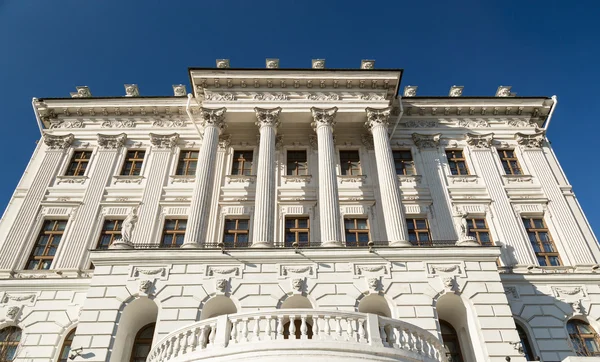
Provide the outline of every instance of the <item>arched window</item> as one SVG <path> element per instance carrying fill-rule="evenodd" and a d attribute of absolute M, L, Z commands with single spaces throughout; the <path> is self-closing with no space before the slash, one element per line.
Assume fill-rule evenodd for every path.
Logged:
<path fill-rule="evenodd" d="M 440 323 L 442 337 L 444 345 L 446 352 L 446 357 L 449 362 L 463 362 L 459 340 L 457 333 L 453 326 L 446 322 L 440 319 L 439 323 Z"/>
<path fill-rule="evenodd" d="M 517 331 L 519 336 L 521 347 L 527 361 L 533 361 L 537 360 L 534 357 L 533 350 L 529 341 L 529 339 L 524 329 L 520 326 L 518 322 L 515 322 Z"/>
<path fill-rule="evenodd" d="M 8 327 L 0 330 L 0 361 L 4 362 L 13 361 L 16 356 L 19 344 L 21 337 L 21 330 L 17 327 Z"/>
<path fill-rule="evenodd" d="M 71 348 L 72 343 L 75 333 L 76 329 L 72 329 L 67 335 L 64 341 L 61 349 L 60 354 L 59 362 L 68 362 L 69 360 L 69 355 Z"/>
<path fill-rule="evenodd" d="M 155 327 L 155 323 L 151 323 L 141 328 L 137 334 L 135 338 L 133 346 L 131 355 L 130 362 L 146 362 L 148 356 L 151 349 L 152 343 Z"/>
<path fill-rule="evenodd" d="M 599 338 L 594 329 L 587 323 L 583 321 L 575 319 L 573 319 L 567 322 L 567 328 L 569 335 L 577 356 L 600 356 Z"/>

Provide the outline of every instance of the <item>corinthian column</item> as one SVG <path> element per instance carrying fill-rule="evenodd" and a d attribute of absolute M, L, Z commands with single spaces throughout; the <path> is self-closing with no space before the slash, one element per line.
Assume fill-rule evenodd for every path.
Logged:
<path fill-rule="evenodd" d="M 388 129 L 388 123 L 391 107 L 381 109 L 366 108 L 367 117 L 367 121 L 365 125 L 372 133 L 373 139 L 382 205 L 387 236 L 391 246 L 412 246 L 408 240 L 408 235 L 405 217 L 401 202 L 401 196 L 396 173 L 392 150 L 389 142 Z"/>
<path fill-rule="evenodd" d="M 319 205 L 321 237 L 322 246 L 341 246 L 341 230 L 339 201 L 336 172 L 335 168 L 336 163 L 335 150 L 333 138 L 333 129 L 337 107 L 326 109 L 321 109 L 313 107 L 311 110 L 314 121 L 313 126 L 317 135 L 319 160 L 318 164 L 319 172 Z"/>
<path fill-rule="evenodd" d="M 275 205 L 275 147 L 277 128 L 279 124 L 280 107 L 272 109 L 255 108 L 257 119 L 256 125 L 260 128 L 260 140 L 257 171 L 254 217 L 253 238 L 252 247 L 268 247 L 273 246 L 274 231 Z"/>
<path fill-rule="evenodd" d="M 224 118 L 226 108 L 213 109 L 201 108 L 202 125 L 204 130 L 203 141 L 200 149 L 196 171 L 196 178 L 190 208 L 189 218 L 182 248 L 194 248 L 205 242 L 208 217 L 210 209 L 210 204 L 209 200 L 212 194 L 214 172 L 214 168 L 220 134 L 225 125 Z"/>

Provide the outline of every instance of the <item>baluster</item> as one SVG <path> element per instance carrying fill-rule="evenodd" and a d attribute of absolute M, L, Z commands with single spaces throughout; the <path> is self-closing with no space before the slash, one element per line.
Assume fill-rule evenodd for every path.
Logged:
<path fill-rule="evenodd" d="M 200 349 L 202 349 L 206 348 L 206 339 L 207 328 L 208 326 L 206 325 L 200 328 L 199 343 L 196 345 L 199 345 Z"/>
<path fill-rule="evenodd" d="M 414 332 L 414 336 L 416 343 L 415 342 L 415 347 L 418 353 L 421 354 L 422 354 L 422 346 L 421 339 L 420 335 L 416 332 Z"/>
<path fill-rule="evenodd" d="M 300 329 L 301 335 L 301 339 L 308 339 L 307 334 L 307 329 L 308 331 L 306 320 L 306 315 L 302 315 L 304 316 L 301 316 L 301 325 Z"/>
<path fill-rule="evenodd" d="M 389 332 L 388 333 L 387 339 L 388 341 L 388 346 L 393 348 L 394 346 L 395 348 L 395 341 L 396 337 L 395 332 L 395 328 L 393 325 L 389 324 L 387 327 Z"/>
<path fill-rule="evenodd" d="M 183 336 L 184 335 L 180 334 L 176 337 L 176 343 L 174 352 L 174 356 L 176 357 L 178 356 L 181 349 L 181 345 L 182 345 L 181 341 Z"/>
<path fill-rule="evenodd" d="M 216 325 L 217 327 L 217 323 L 216 322 L 211 325 L 210 326 L 210 331 L 207 332 L 211 333 L 209 335 L 209 342 L 211 346 L 214 346 L 214 342 L 216 338 L 217 330 Z"/>
<path fill-rule="evenodd" d="M 198 341 L 201 328 L 202 327 L 197 327 L 193 329 L 192 337 L 190 345 L 190 351 L 195 351 L 198 345 Z"/>
<path fill-rule="evenodd" d="M 266 338 L 267 340 L 271 340 L 273 339 L 272 336 L 271 322 L 272 318 L 271 316 L 267 316 L 266 318 L 266 322 L 267 322 L 265 330 Z"/>
<path fill-rule="evenodd" d="M 319 333 L 319 323 L 318 325 L 319 319 L 317 315 L 313 315 L 312 317 L 313 323 L 312 329 L 313 335 L 313 339 L 316 340 L 320 338 L 321 337 Z"/>
<path fill-rule="evenodd" d="M 290 315 L 289 318 L 290 324 L 289 330 L 289 334 L 288 338 L 291 339 L 296 339 L 296 335 L 295 334 L 296 330 L 295 321 L 295 315 Z"/>
<path fill-rule="evenodd" d="M 349 317 L 347 318 L 345 318 L 346 324 L 346 332 L 347 334 L 346 339 L 347 341 L 351 341 L 353 336 L 353 326 L 352 328 L 353 323 L 353 319 Z"/>
<path fill-rule="evenodd" d="M 284 316 L 280 315 L 277 320 L 276 335 L 276 339 L 284 339 L 283 321 L 283 317 Z"/>
<path fill-rule="evenodd" d="M 191 330 L 187 330 L 187 331 L 181 334 L 183 335 L 182 340 L 181 353 L 182 355 L 186 353 L 188 346 L 188 339 L 191 333 Z"/>
<path fill-rule="evenodd" d="M 336 338 L 336 340 L 341 340 L 342 338 L 342 332 L 341 321 L 341 317 L 336 317 L 336 329 L 335 331 L 337 335 Z"/>
<path fill-rule="evenodd" d="M 160 359 L 161 361 L 165 359 L 168 351 L 168 347 L 169 345 L 168 340 L 163 343 L 163 347 L 160 355 Z"/>
<path fill-rule="evenodd" d="M 402 328 L 400 327 L 394 327 L 395 329 L 395 347 L 398 348 L 402 348 Z"/>
<path fill-rule="evenodd" d="M 430 357 L 431 347 L 430 340 L 424 337 L 423 340 L 423 352 L 426 357 Z"/>
<path fill-rule="evenodd" d="M 252 340 L 254 341 L 258 341 L 260 340 L 259 336 L 260 330 L 260 316 L 256 316 L 254 319 L 255 324 L 254 327 L 253 332 L 253 336 Z"/>
<path fill-rule="evenodd" d="M 238 341 L 237 337 L 238 335 L 238 321 L 239 320 L 236 319 L 232 320 L 231 339 L 234 343 L 237 343 Z"/>
<path fill-rule="evenodd" d="M 413 345 L 412 336 L 410 331 L 407 327 L 407 329 L 405 329 L 406 337 L 406 348 L 408 351 L 412 351 L 413 349 Z"/>
<path fill-rule="evenodd" d="M 325 335 L 325 339 L 332 339 L 331 332 L 330 320 L 330 316 L 326 316 L 324 317 L 325 327 L 325 331 L 324 329 Z"/>
<path fill-rule="evenodd" d="M 385 324 L 381 321 L 380 320 L 379 327 L 380 333 L 380 337 L 385 348 L 389 346 L 387 339 L 387 335 L 385 329 Z"/>
<path fill-rule="evenodd" d="M 173 337 L 167 341 L 168 345 L 168 349 L 166 357 L 169 358 L 171 358 L 173 355 L 174 342 L 173 342 L 175 338 Z"/>
<path fill-rule="evenodd" d="M 248 319 L 246 318 L 244 318 L 242 324 L 242 337 L 245 342 L 247 342 L 249 341 L 248 336 Z"/>
<path fill-rule="evenodd" d="M 367 340 L 366 331 L 364 327 L 365 320 L 361 319 L 359 319 L 358 322 L 358 327 L 359 341 L 362 342 L 368 342 Z"/>

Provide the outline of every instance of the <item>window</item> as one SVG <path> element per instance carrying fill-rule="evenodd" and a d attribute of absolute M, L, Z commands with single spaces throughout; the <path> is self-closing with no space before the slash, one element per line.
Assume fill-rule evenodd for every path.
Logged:
<path fill-rule="evenodd" d="M 303 151 L 287 151 L 287 175 L 307 175 L 307 153 L 304 149 Z"/>
<path fill-rule="evenodd" d="M 46 220 L 43 224 L 42 228 L 33 249 L 26 266 L 26 269 L 31 270 L 45 270 L 49 269 L 65 229 L 68 220 Z"/>
<path fill-rule="evenodd" d="M 63 343 L 59 357 L 59 361 L 57 362 L 66 362 L 70 361 L 69 356 L 73 339 L 75 334 L 76 329 L 72 329 L 68 334 L 65 339 Z"/>
<path fill-rule="evenodd" d="M 113 242 L 121 238 L 121 229 L 123 220 L 105 220 L 102 229 L 98 243 L 96 249 L 108 249 Z"/>
<path fill-rule="evenodd" d="M 151 349 L 152 343 L 155 327 L 155 323 L 151 323 L 143 327 L 137 334 L 135 338 L 133 346 L 131 355 L 130 362 L 146 362 Z"/>
<path fill-rule="evenodd" d="M 0 330 L 0 361 L 5 362 L 13 361 L 15 359 L 17 351 L 21 337 L 21 330 L 17 327 L 8 327 Z"/>
<path fill-rule="evenodd" d="M 398 175 L 415 175 L 416 173 L 411 151 L 409 150 L 404 150 L 400 151 L 393 151 L 393 155 L 395 166 L 397 176 Z"/>
<path fill-rule="evenodd" d="M 197 164 L 199 152 L 197 151 L 186 150 L 182 150 L 180 153 L 176 170 L 176 175 L 184 175 L 191 176 L 195 175 L 196 171 Z"/>
<path fill-rule="evenodd" d="M 161 247 L 178 247 L 182 245 L 184 240 L 185 230 L 186 230 L 187 220 L 183 219 L 166 219 L 164 225 L 161 243 Z"/>
<path fill-rule="evenodd" d="M 251 175 L 252 167 L 253 155 L 253 151 L 235 151 L 233 156 L 232 175 Z"/>
<path fill-rule="evenodd" d="M 141 169 L 145 155 L 145 151 L 138 151 L 135 150 L 126 152 L 126 158 L 121 171 L 121 176 L 139 176 L 141 173 Z"/>
<path fill-rule="evenodd" d="M 528 236 L 535 253 L 540 266 L 560 266 L 561 264 L 560 257 L 548 230 L 542 218 L 523 218 L 524 225 L 527 230 Z"/>
<path fill-rule="evenodd" d="M 469 175 L 469 171 L 467 167 L 465 158 L 462 150 L 446 150 L 446 154 L 448 162 L 452 175 Z"/>
<path fill-rule="evenodd" d="M 309 227 L 310 223 L 308 217 L 299 217 L 295 218 L 285 218 L 285 247 L 292 247 L 295 241 L 299 247 L 305 247 L 310 246 L 309 239 Z"/>
<path fill-rule="evenodd" d="M 361 175 L 361 171 L 359 153 L 358 151 L 340 151 L 340 155 L 341 175 Z"/>
<path fill-rule="evenodd" d="M 370 241 L 369 229 L 368 220 L 365 218 L 345 218 L 344 221 L 345 226 L 346 246 L 368 246 L 368 242 Z"/>
<path fill-rule="evenodd" d="M 92 152 L 90 151 L 75 151 L 71 159 L 70 163 L 66 172 L 66 176 L 83 176 L 87 168 Z"/>
<path fill-rule="evenodd" d="M 527 335 L 524 329 L 516 322 L 515 321 L 517 331 L 519 336 L 521 347 L 527 361 L 535 361 L 534 355 Z"/>
<path fill-rule="evenodd" d="M 446 351 L 446 358 L 448 362 L 462 362 L 463 360 L 458 336 L 456 331 L 452 325 L 447 322 L 440 320 L 440 325 L 443 343 Z"/>
<path fill-rule="evenodd" d="M 485 219 L 467 219 L 468 229 L 468 236 L 474 237 L 481 245 L 486 246 L 492 246 L 493 244 L 487 224 Z"/>
<path fill-rule="evenodd" d="M 592 327 L 587 323 L 580 320 L 573 319 L 567 322 L 567 330 L 577 356 L 600 356 L 600 351 L 598 335 Z"/>
<path fill-rule="evenodd" d="M 513 150 L 498 150 L 502 163 L 504 170 L 506 175 L 522 175 L 522 173 L 518 160 L 515 155 Z"/>
<path fill-rule="evenodd" d="M 230 248 L 235 247 L 247 247 L 249 238 L 249 219 L 225 219 L 224 231 L 223 242 L 225 246 Z"/>
<path fill-rule="evenodd" d="M 427 245 L 431 245 L 431 240 L 429 228 L 427 219 L 406 219 L 407 226 L 408 230 L 409 240 L 412 244 L 418 246 Z"/>

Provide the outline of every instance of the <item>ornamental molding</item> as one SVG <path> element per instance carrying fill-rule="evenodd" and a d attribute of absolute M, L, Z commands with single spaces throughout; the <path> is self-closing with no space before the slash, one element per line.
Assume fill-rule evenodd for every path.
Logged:
<path fill-rule="evenodd" d="M 313 118 L 312 126 L 315 131 L 321 126 L 325 126 L 334 127 L 336 122 L 335 118 L 338 108 L 334 107 L 326 109 L 317 108 L 312 106 L 311 111 Z"/>
<path fill-rule="evenodd" d="M 116 135 L 109 135 L 97 134 L 97 142 L 101 150 L 102 149 L 117 149 L 124 146 L 127 136 L 125 133 L 123 133 Z"/>
<path fill-rule="evenodd" d="M 475 183 L 475 184 L 479 183 L 477 175 L 447 175 L 448 178 L 451 184 L 466 184 Z"/>
<path fill-rule="evenodd" d="M 290 97 L 286 94 L 281 92 L 271 93 L 266 92 L 264 93 L 255 93 L 252 97 L 253 100 L 260 101 L 288 101 Z"/>
<path fill-rule="evenodd" d="M 484 134 L 481 135 L 477 134 L 467 133 L 466 137 L 466 141 L 468 145 L 469 145 L 475 149 L 488 149 L 492 146 L 494 135 L 494 133 Z"/>
<path fill-rule="evenodd" d="M 86 176 L 56 176 L 56 183 L 57 185 L 62 184 L 64 183 L 73 185 L 74 184 L 82 184 L 82 185 L 87 181 L 88 177 Z"/>
<path fill-rule="evenodd" d="M 422 178 L 422 176 L 420 175 L 397 175 L 397 178 L 400 183 L 420 183 Z"/>
<path fill-rule="evenodd" d="M 179 119 L 155 119 L 152 124 L 153 127 L 176 128 L 175 127 L 181 128 L 179 127 L 185 127 L 186 123 L 187 122 L 183 119 L 177 118 Z"/>
<path fill-rule="evenodd" d="M 273 127 L 276 129 L 280 124 L 279 117 L 282 109 L 279 107 L 271 109 L 267 109 L 256 107 L 254 109 L 256 114 L 257 120 L 255 123 L 259 128 L 266 127 Z"/>
<path fill-rule="evenodd" d="M 382 277 L 387 278 L 391 278 L 391 263 L 365 263 L 367 264 L 359 263 L 349 263 L 350 267 L 353 271 L 355 279 L 361 277 L 365 278 Z"/>
<path fill-rule="evenodd" d="M 389 122 L 389 118 L 391 111 L 391 107 L 381 108 L 383 109 L 369 108 L 365 109 L 367 116 L 367 120 L 365 124 L 366 128 L 371 131 L 373 127 L 378 126 L 383 126 L 387 129 Z"/>
<path fill-rule="evenodd" d="M 71 128 L 83 128 L 83 122 L 80 120 L 67 120 L 49 119 L 50 125 L 50 129 Z"/>
<path fill-rule="evenodd" d="M 421 149 L 436 148 L 439 146 L 441 138 L 441 133 L 431 135 L 429 134 L 423 134 L 413 133 L 412 136 L 413 141 L 418 148 Z"/>
<path fill-rule="evenodd" d="M 315 93 L 306 95 L 306 100 L 317 101 L 338 101 L 341 99 L 339 95 L 340 94 L 332 93 L 327 94 L 323 93 Z"/>
<path fill-rule="evenodd" d="M 171 183 L 175 184 L 176 183 L 194 183 L 195 181 L 195 175 L 170 175 L 171 181 Z"/>
<path fill-rule="evenodd" d="M 166 135 L 155 134 L 153 133 L 149 133 L 152 146 L 158 149 L 172 149 L 176 145 L 179 140 L 179 134 L 175 133 Z"/>
<path fill-rule="evenodd" d="M 308 183 L 311 181 L 312 177 L 311 175 L 283 175 L 284 184 L 291 183 Z"/>
<path fill-rule="evenodd" d="M 256 177 L 257 176 L 251 175 L 226 175 L 226 180 L 227 184 L 238 183 L 247 183 L 251 184 L 255 183 Z"/>
<path fill-rule="evenodd" d="M 225 115 L 226 109 L 225 107 L 216 109 L 212 109 L 201 107 L 202 127 L 214 126 L 222 130 L 225 126 Z"/>
<path fill-rule="evenodd" d="M 365 182 L 367 177 L 366 175 L 337 175 L 338 180 L 340 184 L 349 183 L 361 183 L 361 184 Z"/>
<path fill-rule="evenodd" d="M 27 301 L 31 304 L 35 303 L 37 295 L 35 294 L 13 294 L 5 293 L 2 299 L 1 298 L 1 303 L 5 304 L 13 302 L 23 302 Z"/>
<path fill-rule="evenodd" d="M 113 119 L 111 120 L 106 120 L 101 123 L 101 127 L 104 128 L 134 128 L 136 123 L 132 120 L 128 119 Z"/>
<path fill-rule="evenodd" d="M 204 89 L 204 100 L 207 101 L 233 101 L 237 100 L 236 96 L 232 93 L 226 92 L 225 93 L 211 92 Z"/>
<path fill-rule="evenodd" d="M 480 120 L 476 119 L 477 120 L 470 119 L 467 119 L 463 120 L 459 120 L 457 124 L 459 127 L 468 128 L 483 128 L 490 127 L 490 125 L 488 121 L 484 120 Z"/>
<path fill-rule="evenodd" d="M 542 148 L 545 136 L 545 131 L 541 131 L 533 134 L 516 133 L 515 138 L 517 142 L 521 147 L 526 148 Z"/>
<path fill-rule="evenodd" d="M 516 184 L 529 183 L 533 183 L 533 176 L 529 175 L 502 175 L 503 179 L 504 179 L 506 184 Z"/>
<path fill-rule="evenodd" d="M 231 135 L 227 134 L 225 135 L 220 135 L 219 138 L 218 145 L 219 149 L 226 149 L 231 143 Z"/>
<path fill-rule="evenodd" d="M 427 264 L 427 269 L 430 276 L 436 275 L 440 275 L 440 274 L 445 276 L 450 275 L 463 275 L 463 268 L 461 264 Z"/>
<path fill-rule="evenodd" d="M 130 268 L 129 279 L 132 280 L 153 278 L 154 279 L 164 280 L 168 280 L 169 277 L 170 265 L 166 266 L 131 266 Z"/>
<path fill-rule="evenodd" d="M 120 175 L 117 175 L 113 176 L 113 184 L 117 184 L 121 183 L 126 184 L 141 184 L 144 177 L 140 175 L 141 176 L 130 176 Z"/>
<path fill-rule="evenodd" d="M 552 286 L 551 289 L 554 296 L 563 300 L 569 301 L 573 301 L 580 300 L 588 295 L 587 294 L 583 286 L 562 286 L 560 287 L 556 286 Z"/>
<path fill-rule="evenodd" d="M 316 278 L 318 270 L 318 264 L 302 264 L 294 265 L 296 264 L 289 265 L 283 264 L 279 264 L 279 278 L 287 278 L 291 277 L 296 278 L 300 277 L 305 278 Z"/>
<path fill-rule="evenodd" d="M 207 265 L 205 272 L 206 277 L 223 276 L 234 277 L 238 278 L 242 277 L 242 270 L 243 270 L 241 266 L 225 266 Z"/>
<path fill-rule="evenodd" d="M 521 128 L 538 128 L 538 126 L 536 123 L 529 120 L 515 119 L 517 120 L 510 120 L 506 121 L 506 125 L 510 127 Z"/>
<path fill-rule="evenodd" d="M 68 148 L 74 140 L 74 134 L 69 134 L 61 136 L 45 134 L 44 133 L 43 140 L 47 147 L 52 150 L 60 150 Z"/>
<path fill-rule="evenodd" d="M 439 123 L 437 120 L 406 120 L 408 121 L 402 123 L 403 126 L 407 128 L 434 128 L 438 127 Z"/>
<path fill-rule="evenodd" d="M 373 93 L 369 93 L 365 94 L 362 94 L 360 97 L 361 100 L 366 101 L 381 101 L 386 99 L 386 96 L 381 94 Z"/>

